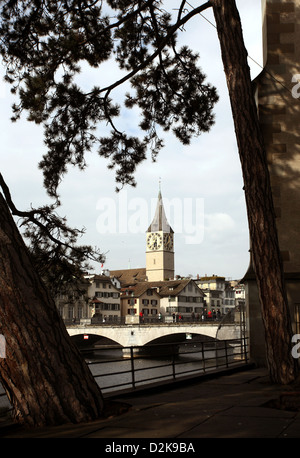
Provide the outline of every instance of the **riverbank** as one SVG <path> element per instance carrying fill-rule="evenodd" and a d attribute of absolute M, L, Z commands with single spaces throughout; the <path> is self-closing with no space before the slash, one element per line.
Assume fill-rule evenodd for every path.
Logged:
<path fill-rule="evenodd" d="M 182 383 L 178 385 L 162 387 L 158 389 L 144 390 L 139 393 L 124 395 L 115 398 L 114 401 L 130 408 L 125 407 L 123 413 L 114 414 L 109 418 L 85 424 L 26 430 L 22 428 L 3 429 L 0 433 L 0 438 L 101 438 L 100 447 L 109 447 L 119 439 L 129 444 L 134 443 L 134 439 L 143 439 L 150 440 L 155 443 L 164 439 L 171 439 L 176 442 L 188 439 L 196 447 L 198 438 L 300 438 L 300 412 L 278 408 L 278 400 L 282 395 L 293 396 L 293 387 L 279 387 L 271 384 L 265 369 L 250 368 L 246 370 L 233 372 L 192 382 Z"/>

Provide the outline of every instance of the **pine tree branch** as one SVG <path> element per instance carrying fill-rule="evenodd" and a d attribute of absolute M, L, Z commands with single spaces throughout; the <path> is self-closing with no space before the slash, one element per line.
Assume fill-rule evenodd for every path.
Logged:
<path fill-rule="evenodd" d="M 106 92 L 107 96 L 109 95 L 112 90 L 129 80 L 134 76 L 140 71 L 146 68 L 160 53 L 174 35 L 176 31 L 186 23 L 194 16 L 198 14 L 211 7 L 213 7 L 210 0 L 202 5 L 196 8 L 190 12 L 185 16 L 177 21 L 169 30 L 166 36 L 162 38 L 155 51 L 142 63 L 129 73 L 119 80 L 108 86 L 104 88 L 100 89 L 100 92 Z"/>

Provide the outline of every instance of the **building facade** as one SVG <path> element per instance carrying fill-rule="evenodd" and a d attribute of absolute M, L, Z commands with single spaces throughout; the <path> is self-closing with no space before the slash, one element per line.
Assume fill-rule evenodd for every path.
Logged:
<path fill-rule="evenodd" d="M 237 281 L 232 281 L 228 280 L 224 277 L 213 275 L 211 276 L 206 276 L 198 278 L 196 282 L 205 294 L 205 304 L 206 312 L 218 312 L 221 316 L 226 314 L 237 307 L 245 307 L 245 290 L 244 285 Z"/>
<path fill-rule="evenodd" d="M 146 317 L 147 321 L 158 318 L 160 311 L 160 296 L 158 293 L 157 288 L 152 286 L 151 283 L 145 282 L 141 282 L 134 285 L 122 288 L 121 297 L 121 312 L 123 317 L 129 316 L 131 318 L 136 318 L 135 322 L 136 321 L 140 321 L 139 319 L 140 317 L 143 321 Z"/>
<path fill-rule="evenodd" d="M 67 291 L 65 288 L 56 298 L 56 304 L 60 314 L 66 323 L 77 323 L 81 321 L 93 318 L 97 321 L 101 322 L 110 321 L 120 321 L 121 316 L 120 299 L 120 291 L 108 275 L 85 275 L 80 284 L 80 288 L 78 288 L 78 284 L 74 285 L 69 285 Z"/>
<path fill-rule="evenodd" d="M 161 312 L 164 316 L 169 317 L 180 317 L 184 320 L 197 318 L 199 319 L 203 312 L 205 305 L 204 299 L 205 295 L 203 291 L 198 286 L 194 280 L 187 278 L 189 279 L 181 279 L 164 282 L 159 287 L 159 293 L 161 296 L 160 306 Z"/>
<path fill-rule="evenodd" d="M 119 322 L 121 317 L 120 296 L 120 291 L 114 284 L 111 278 L 105 275 L 94 275 L 89 277 L 89 283 L 88 292 L 90 307 L 90 317 L 97 318 L 101 322 L 112 321 Z"/>
<path fill-rule="evenodd" d="M 89 317 L 90 315 L 89 297 L 88 292 L 89 282 L 83 278 L 81 282 L 76 281 L 72 284 L 68 284 L 63 286 L 59 294 L 55 298 L 55 302 L 58 310 L 61 316 L 65 322 L 78 322 L 82 319 Z"/>
<path fill-rule="evenodd" d="M 279 242 L 283 263 L 289 306 L 295 333 L 299 332 L 300 290 L 300 217 L 299 206 L 300 184 L 300 133 L 299 129 L 300 109 L 300 0 L 263 0 L 263 41 L 264 69 L 254 82 L 260 123 L 265 143 L 272 188 Z M 260 305 L 254 270 L 250 261 L 250 267 L 244 279 L 246 290 L 246 301 L 248 309 L 250 335 L 251 355 L 258 364 L 265 364 L 265 355 L 264 332 L 260 309 Z"/>
<path fill-rule="evenodd" d="M 204 308 L 204 293 L 192 279 L 179 279 L 177 280 L 150 282 L 146 281 L 133 283 L 129 285 L 123 285 L 121 292 L 121 309 L 122 315 L 128 317 L 128 322 L 140 321 L 140 318 L 149 322 L 152 318 L 155 322 L 161 319 L 164 321 L 173 321 L 174 318 L 178 319 L 189 320 L 196 317 L 200 318 Z"/>

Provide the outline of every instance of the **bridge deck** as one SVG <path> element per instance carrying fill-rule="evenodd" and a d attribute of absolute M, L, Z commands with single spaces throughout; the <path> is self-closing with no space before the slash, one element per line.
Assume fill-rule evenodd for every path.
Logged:
<path fill-rule="evenodd" d="M 114 341 L 124 347 L 129 346 L 142 346 L 160 338 L 171 335 L 182 334 L 194 334 L 206 336 L 216 339 L 224 340 L 225 339 L 232 339 L 241 337 L 241 330 L 240 326 L 233 323 L 220 326 L 220 322 L 190 323 L 162 323 L 154 325 L 145 323 L 120 325 L 122 324 L 78 325 L 67 326 L 67 330 L 70 336 L 86 335 L 95 335 L 108 338 Z"/>

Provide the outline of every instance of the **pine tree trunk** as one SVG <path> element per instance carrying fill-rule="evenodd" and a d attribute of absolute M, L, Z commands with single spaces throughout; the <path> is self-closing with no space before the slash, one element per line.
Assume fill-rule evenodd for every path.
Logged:
<path fill-rule="evenodd" d="M 30 261 L 26 247 L 12 218 L 3 196 L 0 193 L 0 334 L 4 335 L 6 343 L 6 359 L 0 359 L 0 379 L 12 404 L 15 421 L 32 426 L 56 425 L 71 422 L 75 423 L 94 420 L 100 416 L 103 409 L 103 400 L 100 390 L 77 348 L 73 345 L 55 305 Z"/>
<path fill-rule="evenodd" d="M 283 269 L 279 246 L 268 167 L 263 139 L 260 128 L 249 68 L 247 61 L 247 53 L 244 44 L 239 14 L 236 7 L 235 0 L 211 0 L 213 7 L 230 98 L 239 153 L 243 174 L 245 195 L 249 227 L 252 257 L 258 286 L 265 332 L 266 354 L 270 376 L 273 382 L 286 384 L 294 380 L 297 374 L 297 365 L 291 354 L 291 342 L 292 332 L 290 315 L 285 288 Z"/>

